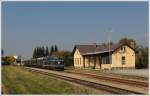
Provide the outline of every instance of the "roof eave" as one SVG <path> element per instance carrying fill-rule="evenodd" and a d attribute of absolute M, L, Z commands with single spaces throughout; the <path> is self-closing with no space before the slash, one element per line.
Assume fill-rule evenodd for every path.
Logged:
<path fill-rule="evenodd" d="M 91 52 L 83 54 L 81 55 L 93 55 L 105 53 L 109 52 L 113 52 L 115 50 L 109 50 L 111 51 L 107 51 L 97 52 Z"/>

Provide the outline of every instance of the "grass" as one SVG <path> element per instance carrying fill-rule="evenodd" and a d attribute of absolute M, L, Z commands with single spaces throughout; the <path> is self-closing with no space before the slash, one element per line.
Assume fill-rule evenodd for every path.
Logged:
<path fill-rule="evenodd" d="M 94 91 L 91 90 L 87 88 L 79 86 L 76 86 L 69 83 L 67 83 L 63 81 L 53 78 L 49 76 L 43 75 L 37 73 L 33 73 L 26 70 L 20 67 L 8 66 L 2 66 L 2 83 L 5 88 L 6 92 L 3 93 L 8 94 L 95 94 Z"/>

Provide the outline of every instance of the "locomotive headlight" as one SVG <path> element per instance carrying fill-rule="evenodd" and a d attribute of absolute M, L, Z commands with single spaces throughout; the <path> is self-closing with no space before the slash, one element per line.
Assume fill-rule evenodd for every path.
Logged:
<path fill-rule="evenodd" d="M 60 62 L 57 63 L 60 64 Z"/>

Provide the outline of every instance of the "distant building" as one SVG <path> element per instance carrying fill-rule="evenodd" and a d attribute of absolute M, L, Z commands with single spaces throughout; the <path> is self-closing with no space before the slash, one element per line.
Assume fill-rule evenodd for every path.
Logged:
<path fill-rule="evenodd" d="M 17 65 L 21 65 L 22 61 L 21 63 L 22 59 L 21 61 L 21 56 L 12 56 L 16 59 L 15 60 L 14 64 Z"/>
<path fill-rule="evenodd" d="M 104 44 L 100 45 L 94 44 L 90 44 L 92 45 L 75 45 L 73 50 L 74 56 L 74 67 L 77 68 L 87 68 L 104 69 L 110 69 L 127 68 L 135 68 L 135 51 L 133 47 L 123 44 L 112 44 L 108 45 Z"/>
<path fill-rule="evenodd" d="M 19 57 L 17 56 L 12 56 L 16 59 Z"/>

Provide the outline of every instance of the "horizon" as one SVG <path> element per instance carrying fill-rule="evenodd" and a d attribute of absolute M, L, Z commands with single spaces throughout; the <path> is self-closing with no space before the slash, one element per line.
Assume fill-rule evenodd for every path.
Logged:
<path fill-rule="evenodd" d="M 20 55 L 24 57 L 32 57 L 33 48 L 40 46 L 47 46 L 49 47 L 56 44 L 59 50 L 67 50 L 72 51 L 75 44 L 83 44 L 87 43 L 89 44 L 98 43 L 96 44 L 103 43 L 107 43 L 109 38 L 114 43 L 118 42 L 120 39 L 125 37 L 135 39 L 138 45 L 148 46 L 148 33 L 149 35 L 148 28 L 148 2 L 145 1 L 141 2 L 103 2 L 99 1 L 91 2 L 50 2 L 52 1 L 46 2 L 12 2 L 6 1 L 2 3 L 2 47 L 4 50 L 4 55 Z"/>

